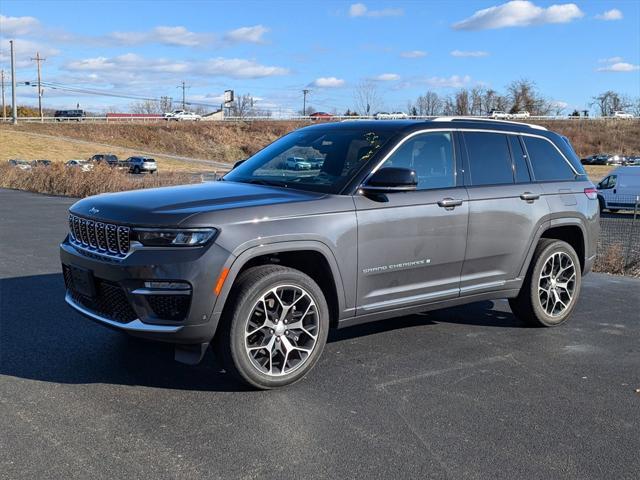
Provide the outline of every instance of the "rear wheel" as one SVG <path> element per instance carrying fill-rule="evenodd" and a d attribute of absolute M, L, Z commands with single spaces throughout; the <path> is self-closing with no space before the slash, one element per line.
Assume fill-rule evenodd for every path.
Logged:
<path fill-rule="evenodd" d="M 133 170 L 133 173 L 136 174 L 140 174 L 140 168 L 137 166 L 135 166 Z"/>
<path fill-rule="evenodd" d="M 581 286 L 581 269 L 578 257 L 574 249 L 567 243 L 559 240 L 549 239 L 542 239 L 538 244 L 526 277 L 519 294 L 516 298 L 509 299 L 509 303 L 514 314 L 522 320 L 533 326 L 557 326 L 568 320 L 576 305 Z"/>
<path fill-rule="evenodd" d="M 256 388 L 267 389 L 288 385 L 301 379 L 311 370 L 321 354 L 326 342 L 329 326 L 329 310 L 321 289 L 312 279 L 300 271 L 276 265 L 267 265 L 250 268 L 242 274 L 234 286 L 235 294 L 224 316 L 222 328 L 217 340 L 227 370 L 243 381 Z"/>

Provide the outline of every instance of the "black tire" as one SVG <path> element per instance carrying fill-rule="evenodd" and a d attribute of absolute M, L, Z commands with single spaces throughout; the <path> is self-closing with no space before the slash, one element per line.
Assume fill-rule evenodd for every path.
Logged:
<path fill-rule="evenodd" d="M 313 367 L 319 358 L 326 343 L 329 327 L 329 310 L 322 291 L 315 281 L 305 274 L 295 269 L 276 265 L 264 265 L 250 268 L 241 274 L 234 285 L 232 295 L 221 319 L 220 331 L 216 337 L 216 350 L 221 355 L 226 370 L 241 381 L 258 389 L 271 389 L 295 383 L 304 377 Z M 262 296 L 277 285 L 292 285 L 304 289 L 312 299 L 316 306 L 318 323 L 317 336 L 312 350 L 301 365 L 291 372 L 276 376 L 261 371 L 252 361 L 246 349 L 245 333 L 250 315 Z"/>
<path fill-rule="evenodd" d="M 601 214 L 605 209 L 606 207 L 603 197 L 599 196 L 598 197 L 599 210 Z"/>
<path fill-rule="evenodd" d="M 136 174 L 140 174 L 140 168 L 137 166 L 136 165 L 133 169 L 133 173 Z"/>
<path fill-rule="evenodd" d="M 579 259 L 574 249 L 566 242 L 553 239 L 541 239 L 536 248 L 523 284 L 517 297 L 509 299 L 509 304 L 515 316 L 532 326 L 541 327 L 549 327 L 561 325 L 569 319 L 577 303 L 579 297 L 581 285 L 581 268 Z M 573 293 L 565 309 L 556 316 L 548 314 L 539 295 L 539 283 L 543 269 L 552 255 L 560 252 L 568 256 L 573 263 L 575 278 L 573 285 Z"/>

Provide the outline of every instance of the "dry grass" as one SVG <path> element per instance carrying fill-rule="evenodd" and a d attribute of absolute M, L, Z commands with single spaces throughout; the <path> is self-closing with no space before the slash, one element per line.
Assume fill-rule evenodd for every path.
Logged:
<path fill-rule="evenodd" d="M 0 165 L 0 188 L 16 189 L 45 194 L 75 197 L 81 198 L 102 193 L 147 188 L 194 183 L 200 181 L 196 176 L 187 173 L 167 172 L 154 175 L 133 175 L 99 164 L 93 171 L 85 172 L 78 168 L 69 168 L 58 162 L 48 167 L 41 167 L 28 170 L 23 170 L 4 164 Z"/>
<path fill-rule="evenodd" d="M 119 155 L 128 156 L 140 150 L 158 152 L 167 155 L 177 155 L 231 164 L 252 154 L 291 130 L 305 126 L 309 122 L 295 121 L 259 121 L 253 122 L 222 123 L 218 122 L 133 124 L 96 124 L 84 123 L 78 124 L 24 123 L 17 126 L 5 125 L 0 126 L 0 141 L 3 145 L 0 157 L 32 159 L 39 157 L 52 159 L 87 158 L 92 154 L 104 151 L 106 147 L 76 144 L 70 142 L 64 143 L 66 138 L 95 142 L 115 146 L 110 150 Z M 640 121 L 632 120 L 591 121 L 573 120 L 535 122 L 568 137 L 581 157 L 597 153 L 640 154 Z M 206 166 L 156 156 L 161 169 L 198 172 L 215 170 Z M 598 181 L 609 171 L 609 167 L 587 167 L 591 180 Z M 38 140 L 34 136 L 20 138 L 19 132 L 39 133 L 58 137 L 55 141 L 51 139 Z"/>
<path fill-rule="evenodd" d="M 85 143 L 78 143 L 62 137 L 55 138 L 32 135 L 21 130 L 14 130 L 0 127 L 0 163 L 5 163 L 9 159 L 21 159 L 25 160 L 46 159 L 56 162 L 64 162 L 71 159 L 87 159 L 97 153 L 112 153 L 123 159 L 139 154 L 137 150 L 119 147 L 106 147 L 98 143 L 93 143 L 89 140 Z M 199 173 L 205 171 L 216 171 L 202 164 L 192 163 L 165 157 L 161 155 L 154 155 L 160 171 L 171 171 Z"/>
<path fill-rule="evenodd" d="M 636 262 L 630 264 L 626 264 L 623 245 L 618 244 L 614 244 L 602 249 L 604 250 L 598 253 L 592 271 L 597 272 L 632 276 L 636 277 L 640 277 L 640 263 Z"/>

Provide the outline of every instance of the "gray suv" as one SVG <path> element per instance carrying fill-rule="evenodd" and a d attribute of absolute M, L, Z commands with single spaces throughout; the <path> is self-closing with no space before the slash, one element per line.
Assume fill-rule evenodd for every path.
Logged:
<path fill-rule="evenodd" d="M 395 317 L 482 300 L 507 298 L 515 315 L 530 326 L 556 326 L 566 321 L 576 307 L 583 275 L 590 270 L 595 257 L 599 220 L 597 193 L 567 139 L 540 126 L 492 120 L 441 118 L 429 121 L 353 121 L 310 126 L 288 134 L 234 168 L 218 182 L 101 195 L 80 200 L 69 209 L 69 234 L 60 247 L 68 305 L 95 321 L 139 337 L 174 343 L 177 361 L 199 363 L 211 342 L 226 364 L 227 370 L 256 388 L 274 388 L 300 380 L 320 358 L 330 328 Z M 289 158 L 309 159 L 310 169 L 294 170 L 287 164 Z"/>

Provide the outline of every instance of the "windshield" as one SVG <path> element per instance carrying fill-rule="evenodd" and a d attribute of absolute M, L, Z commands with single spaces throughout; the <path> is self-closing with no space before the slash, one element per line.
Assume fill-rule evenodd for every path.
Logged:
<path fill-rule="evenodd" d="M 347 128 L 343 129 L 327 128 L 314 128 L 295 131 L 283 137 L 259 152 L 226 175 L 222 180 L 279 186 L 325 193 L 339 193 L 364 163 L 371 159 L 388 140 L 391 132 L 375 132 L 370 129 Z"/>

